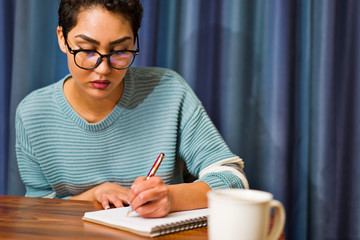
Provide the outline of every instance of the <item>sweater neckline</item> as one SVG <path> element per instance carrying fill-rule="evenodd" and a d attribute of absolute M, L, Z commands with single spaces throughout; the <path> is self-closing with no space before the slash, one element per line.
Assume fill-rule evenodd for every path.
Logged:
<path fill-rule="evenodd" d="M 99 122 L 95 123 L 89 123 L 76 112 L 71 106 L 67 100 L 64 93 L 63 88 L 64 82 L 72 76 L 69 74 L 62 79 L 56 84 L 56 88 L 55 90 L 57 99 L 60 106 L 63 111 L 67 116 L 70 119 L 79 127 L 85 130 L 92 131 L 100 131 L 105 129 L 109 127 L 114 124 L 121 115 L 126 107 L 127 107 L 130 101 L 132 94 L 133 85 L 129 78 L 125 76 L 123 80 L 124 82 L 124 87 L 122 95 L 119 101 L 115 107 L 110 114 L 105 117 L 104 119 Z"/>

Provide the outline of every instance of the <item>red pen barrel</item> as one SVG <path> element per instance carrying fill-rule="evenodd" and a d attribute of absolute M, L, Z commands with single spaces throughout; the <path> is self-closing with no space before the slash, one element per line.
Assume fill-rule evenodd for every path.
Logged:
<path fill-rule="evenodd" d="M 154 164 L 147 176 L 147 180 L 148 179 L 153 176 L 154 176 L 157 170 L 160 165 L 160 164 L 164 157 L 165 156 L 164 153 L 160 153 L 160 154 Z"/>

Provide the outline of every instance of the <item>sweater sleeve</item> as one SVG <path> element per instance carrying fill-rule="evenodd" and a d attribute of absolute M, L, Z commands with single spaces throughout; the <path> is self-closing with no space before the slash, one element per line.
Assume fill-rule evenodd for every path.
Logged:
<path fill-rule="evenodd" d="M 44 197 L 53 198 L 55 197 L 55 193 L 48 182 L 42 171 L 40 166 L 37 161 L 35 155 L 32 151 L 31 145 L 29 141 L 19 113 L 17 111 L 16 116 L 16 154 L 17 158 L 18 166 L 23 183 L 24 182 L 26 189 L 26 196 L 31 197 Z"/>
<path fill-rule="evenodd" d="M 202 181 L 208 184 L 212 189 L 223 188 L 248 188 L 248 184 L 243 169 L 243 163 L 241 159 L 233 154 L 228 147 L 207 114 L 200 102 L 187 120 L 180 134 L 180 145 L 179 150 L 181 158 L 184 160 L 190 173 L 199 178 L 198 181 Z"/>

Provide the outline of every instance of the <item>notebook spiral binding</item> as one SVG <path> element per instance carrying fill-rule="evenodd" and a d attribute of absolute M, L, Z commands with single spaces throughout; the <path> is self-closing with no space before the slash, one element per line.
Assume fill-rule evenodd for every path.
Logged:
<path fill-rule="evenodd" d="M 190 230 L 193 229 L 207 226 L 207 217 L 201 217 L 199 218 L 195 218 L 190 220 L 182 221 L 171 224 L 167 224 L 159 226 L 153 229 L 154 233 L 157 235 L 163 235 L 177 232 L 186 230 Z"/>

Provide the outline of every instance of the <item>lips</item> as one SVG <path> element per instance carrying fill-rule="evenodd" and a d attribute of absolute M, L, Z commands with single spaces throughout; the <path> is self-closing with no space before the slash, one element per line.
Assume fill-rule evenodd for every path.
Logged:
<path fill-rule="evenodd" d="M 107 80 L 93 80 L 95 81 L 91 81 L 90 83 L 92 86 L 93 87 L 96 89 L 105 89 L 111 82 Z"/>

